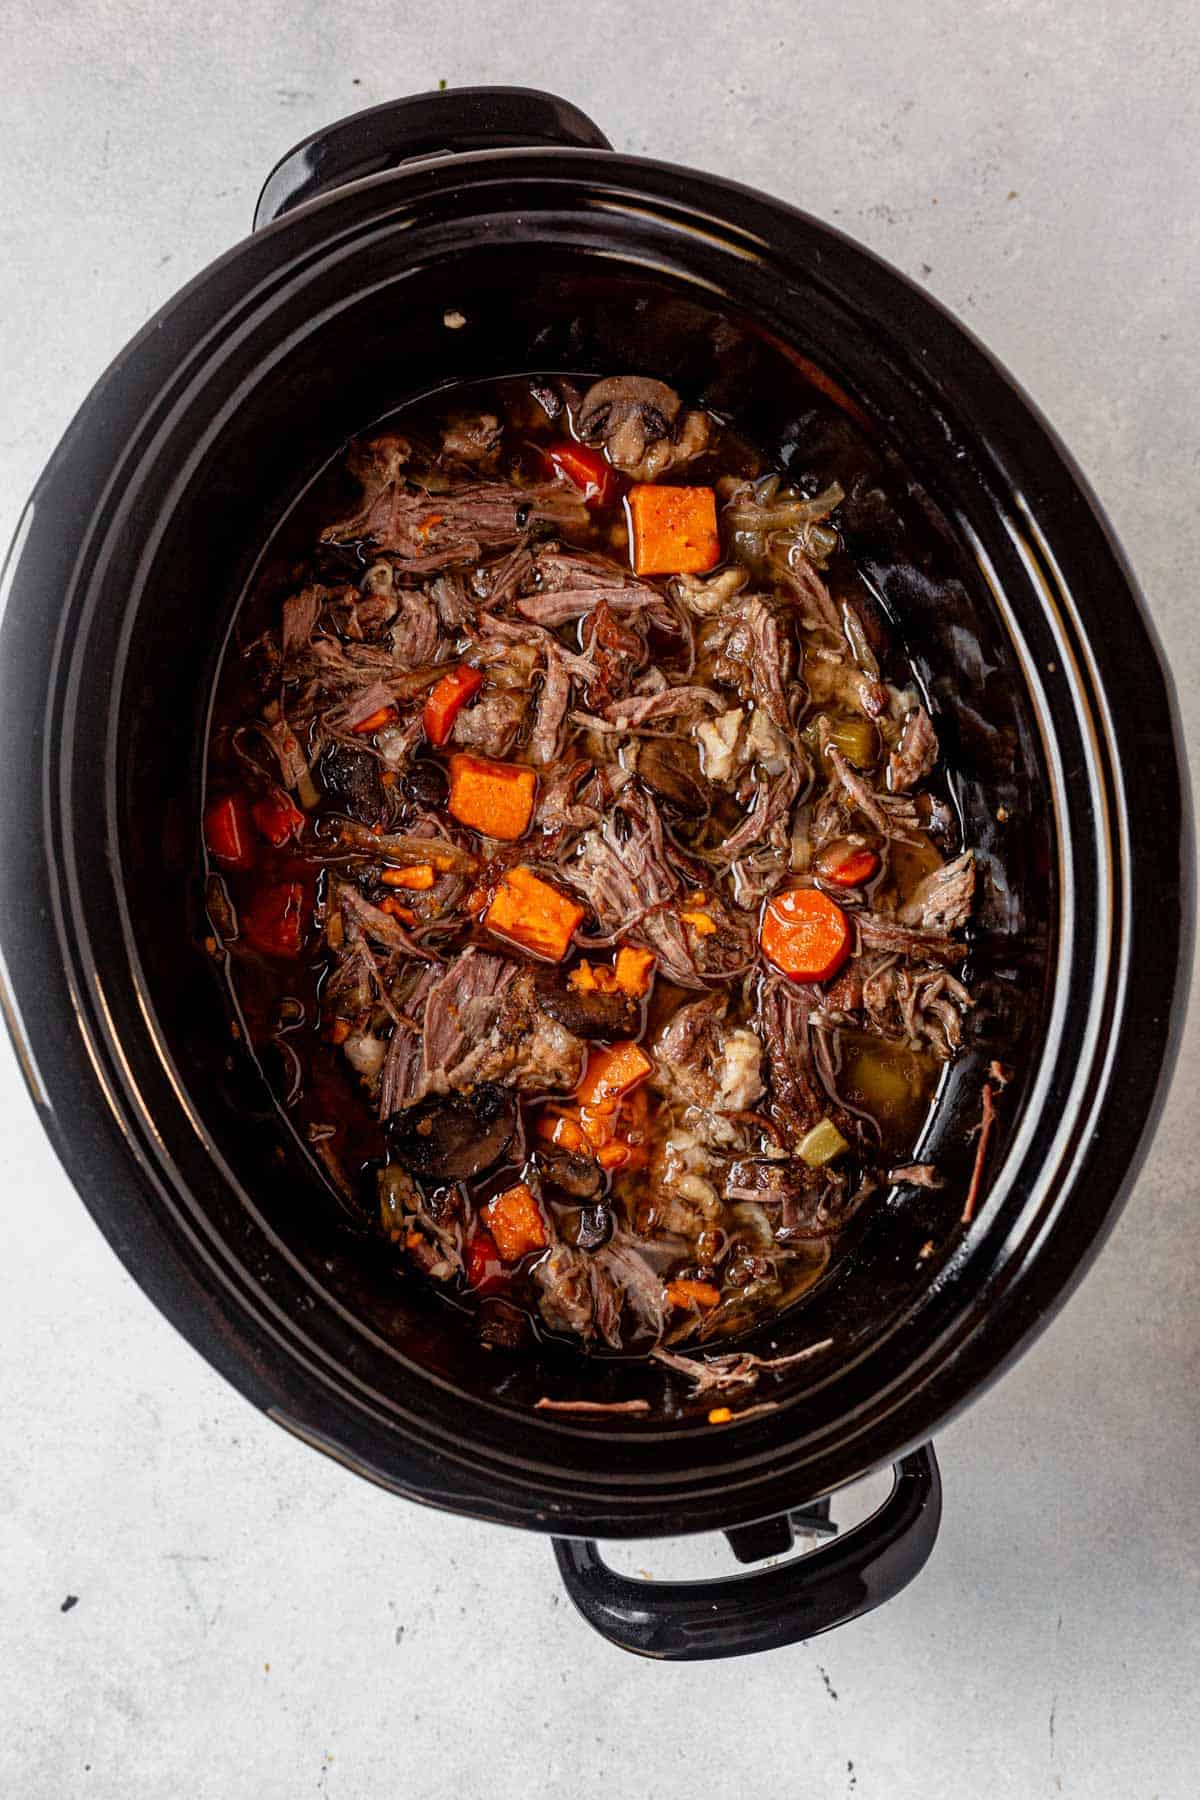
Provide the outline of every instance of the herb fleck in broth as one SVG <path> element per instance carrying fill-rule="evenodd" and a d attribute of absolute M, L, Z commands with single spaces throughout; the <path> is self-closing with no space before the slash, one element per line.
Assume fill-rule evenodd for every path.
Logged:
<path fill-rule="evenodd" d="M 937 734 L 878 607 L 840 542 L 838 487 L 791 487 L 726 426 L 652 381 L 549 378 L 468 387 L 406 410 L 322 481 L 244 610 L 221 676 L 209 748 L 206 829 L 212 922 L 263 1069 L 350 1215 L 379 1229 L 381 1254 L 477 1312 L 482 1337 L 514 1346 L 544 1330 L 594 1349 L 633 1351 L 727 1337 L 796 1301 L 832 1266 L 849 1221 L 878 1197 L 919 1136 L 941 1068 L 957 1053 L 970 994 L 959 979 L 975 869 L 940 786 Z"/>

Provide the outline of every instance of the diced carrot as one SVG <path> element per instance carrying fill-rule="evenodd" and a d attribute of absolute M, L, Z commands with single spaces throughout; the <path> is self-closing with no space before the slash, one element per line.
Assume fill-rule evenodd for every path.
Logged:
<path fill-rule="evenodd" d="M 385 886 L 413 891 L 424 891 L 433 887 L 435 880 L 435 872 L 432 866 L 427 864 L 418 864 L 400 868 L 389 868 L 384 870 L 381 877 L 382 882 Z"/>
<path fill-rule="evenodd" d="M 580 490 L 586 505 L 602 509 L 615 499 L 619 485 L 615 470 L 600 453 L 569 439 L 549 445 L 545 451 L 546 460 L 553 472 L 564 477 Z"/>
<path fill-rule="evenodd" d="M 262 836 L 275 847 L 280 847 L 296 835 L 304 823 L 304 814 L 286 798 L 273 796 L 256 801 L 251 809 L 254 822 Z"/>
<path fill-rule="evenodd" d="M 699 936 L 706 937 L 715 933 L 718 928 L 715 921 L 709 913 L 699 910 L 691 910 L 680 913 L 681 919 L 692 927 Z"/>
<path fill-rule="evenodd" d="M 608 971 L 599 967 L 595 967 L 585 959 L 568 975 L 568 985 L 584 992 L 608 992 Z"/>
<path fill-rule="evenodd" d="M 534 1194 L 526 1183 L 519 1183 L 489 1200 L 481 1211 L 502 1260 L 510 1264 L 535 1251 L 545 1248 L 548 1241 L 545 1225 Z"/>
<path fill-rule="evenodd" d="M 706 1311 L 720 1302 L 720 1291 L 710 1283 L 687 1279 L 677 1279 L 668 1283 L 665 1292 L 668 1299 L 673 1305 L 685 1309 L 698 1308 Z"/>
<path fill-rule="evenodd" d="M 632 487 L 627 497 L 634 572 L 639 575 L 662 575 L 704 572 L 714 567 L 721 555 L 716 516 L 715 496 L 711 488 L 640 484 Z"/>
<path fill-rule="evenodd" d="M 707 1416 L 709 1423 L 714 1425 L 727 1423 L 731 1421 L 733 1417 L 732 1411 L 727 1405 L 710 1409 Z"/>
<path fill-rule="evenodd" d="M 521 765 L 494 762 L 456 752 L 449 758 L 450 788 L 448 811 L 461 823 L 490 837 L 511 841 L 519 840 L 527 829 L 532 815 L 537 779 L 534 769 Z"/>
<path fill-rule="evenodd" d="M 637 1043 L 623 1040 L 607 1048 L 598 1048 L 590 1053 L 585 1071 L 577 1091 L 577 1098 L 583 1107 L 614 1111 L 621 1098 L 647 1078 L 655 1065 Z"/>
<path fill-rule="evenodd" d="M 552 962 L 561 961 L 569 948 L 573 935 L 585 916 L 585 908 L 541 879 L 526 867 L 516 866 L 503 874 L 483 920 L 492 931 Z"/>
<path fill-rule="evenodd" d="M 379 909 L 397 919 L 400 923 L 411 926 L 417 923 L 418 916 L 415 912 L 392 895 L 388 895 L 379 902 Z"/>
<path fill-rule="evenodd" d="M 230 868 L 247 869 L 253 866 L 255 856 L 246 800 L 241 794 L 230 794 L 214 801 L 206 808 L 204 819 L 205 840 L 209 851 L 215 860 Z"/>
<path fill-rule="evenodd" d="M 432 745 L 440 747 L 448 741 L 457 715 L 483 684 L 483 675 L 478 669 L 464 663 L 442 676 L 432 689 L 425 703 L 422 719 L 425 736 Z"/>
<path fill-rule="evenodd" d="M 626 1143 L 615 1141 L 602 1145 L 596 1152 L 596 1160 L 604 1169 L 611 1170 L 623 1167 L 631 1161 L 633 1154 L 632 1148 Z"/>
<path fill-rule="evenodd" d="M 353 730 L 356 735 L 369 735 L 396 721 L 398 714 L 396 707 L 389 705 L 380 708 L 354 726 Z"/>
<path fill-rule="evenodd" d="M 614 971 L 616 985 L 620 990 L 636 997 L 644 996 L 649 990 L 656 957 L 652 951 L 626 946 L 620 948 L 615 960 Z"/>
<path fill-rule="evenodd" d="M 771 897 L 764 910 L 759 940 L 765 955 L 777 969 L 794 979 L 818 983 L 830 979 L 845 962 L 851 947 L 851 930 L 845 914 L 836 902 L 816 888 L 796 887 Z"/>
<path fill-rule="evenodd" d="M 820 853 L 816 860 L 817 873 L 825 880 L 842 887 L 856 887 L 872 879 L 879 869 L 880 860 L 877 854 L 866 846 L 856 845 L 844 840 L 839 840 Z"/>

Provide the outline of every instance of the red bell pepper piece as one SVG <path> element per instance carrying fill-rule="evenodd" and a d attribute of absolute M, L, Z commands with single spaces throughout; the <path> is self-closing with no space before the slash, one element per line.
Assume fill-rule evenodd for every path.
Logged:
<path fill-rule="evenodd" d="M 205 812 L 204 827 L 206 844 L 213 858 L 227 867 L 244 870 L 254 866 L 255 855 L 247 802 L 241 794 L 230 794 L 210 803 Z"/>
<path fill-rule="evenodd" d="M 471 1240 L 467 1248 L 466 1261 L 466 1277 L 468 1288 L 482 1294 L 492 1293 L 507 1285 L 504 1267 L 496 1244 L 490 1233 L 480 1228 Z"/>
<path fill-rule="evenodd" d="M 273 796 L 255 801 L 251 809 L 254 823 L 265 840 L 275 847 L 281 847 L 298 833 L 304 822 L 304 814 L 285 798 Z"/>
<path fill-rule="evenodd" d="M 242 910 L 241 925 L 247 938 L 254 947 L 266 954 L 281 957 L 297 957 L 302 949 L 307 920 L 308 906 L 304 885 L 297 880 L 259 888 Z"/>
<path fill-rule="evenodd" d="M 619 481 L 615 471 L 601 453 L 569 439 L 548 445 L 545 455 L 551 469 L 579 489 L 586 504 L 601 510 L 615 501 L 619 488 Z"/>
<path fill-rule="evenodd" d="M 423 712 L 423 726 L 426 737 L 433 746 L 441 747 L 448 741 L 457 715 L 483 684 L 483 675 L 478 669 L 464 663 L 442 676 L 432 689 L 426 701 Z"/>

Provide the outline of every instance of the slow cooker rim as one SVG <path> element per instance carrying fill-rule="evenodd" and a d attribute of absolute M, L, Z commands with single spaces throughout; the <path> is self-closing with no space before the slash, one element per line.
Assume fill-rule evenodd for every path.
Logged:
<path fill-rule="evenodd" d="M 615 158 L 610 155 L 597 156 L 596 153 L 584 151 L 553 152 L 553 160 L 557 163 L 564 157 L 568 157 L 574 162 L 583 162 L 590 161 L 601 162 L 610 167 L 614 161 L 626 166 L 651 169 L 660 172 L 673 179 L 679 177 L 681 172 L 671 170 L 670 166 L 652 162 L 648 159 Z M 281 220 L 267 229 L 270 234 L 282 234 L 293 228 L 308 215 L 324 209 L 334 208 L 340 204 L 343 197 L 341 194 L 334 194 L 309 203 L 303 208 Z M 546 152 L 503 152 L 486 152 L 476 153 L 469 158 L 464 158 L 460 161 L 474 163 L 494 163 L 498 160 L 510 157 L 526 160 L 537 158 L 546 159 Z M 389 187 L 398 177 L 393 175 L 368 177 L 365 182 L 356 184 L 357 188 L 367 186 L 381 188 Z M 985 352 L 981 352 L 984 356 L 995 374 L 999 374 L 1002 380 L 1012 392 L 1017 393 L 1018 400 L 1022 399 L 1010 378 L 1002 371 L 998 370 L 992 359 Z M 874 265 L 878 262 L 870 253 L 862 250 L 843 237 L 841 241 L 858 255 Z M 802 215 L 798 215 L 807 227 L 822 233 L 828 233 L 829 229 L 812 220 L 806 218 Z M 778 207 L 778 203 L 765 200 L 758 196 L 752 196 L 759 205 L 786 212 L 792 210 Z M 1057 445 L 1051 434 L 1049 448 L 1057 450 L 1070 475 L 1070 466 L 1062 456 L 1061 447 Z M 731 188 L 735 193 L 743 193 L 747 191 L 738 189 L 735 184 L 715 182 L 715 186 Z M 977 1377 L 972 1377 L 969 1383 L 971 1393 L 977 1392 L 980 1384 Z M 911 289 L 925 304 L 931 304 L 926 296 L 918 289 Z M 407 180 L 413 176 L 413 168 L 401 172 L 400 179 Z M 714 184 L 714 178 L 702 177 L 697 178 L 710 187 Z M 1026 409 L 1033 414 L 1035 425 L 1040 423 L 1028 402 L 1024 401 Z M 228 258 L 236 258 L 244 245 L 228 253 Z M 957 332 L 964 335 L 964 329 L 954 321 L 950 321 Z M 1125 579 L 1130 594 L 1134 597 L 1134 591 L 1126 575 Z M 214 272 L 210 270 L 207 276 L 196 278 L 201 284 Z M 135 344 L 126 355 L 131 358 L 139 340 L 135 340 Z M 761 1513 L 763 1509 L 761 1503 L 755 1502 L 756 1511 Z M 1046 427 L 1041 423 L 1042 434 L 1048 435 Z M 998 1370 L 998 1366 L 989 1375 L 990 1380 Z M 1075 1278 L 1083 1271 L 1079 1267 L 1075 1272 Z M 1093 502 L 1093 512 L 1097 511 Z M 1022 1335 L 1022 1342 L 1027 1340 Z M 922 1435 L 919 1430 L 915 1435 Z M 51 477 L 48 471 L 47 480 Z M 1078 475 L 1075 479 L 1078 486 Z M 1133 601 L 1136 607 L 1136 596 Z M 63 1149 L 60 1144 L 60 1155 Z M 69 1162 L 70 1158 L 64 1157 Z M 223 263 L 228 259 L 222 259 Z M 1086 488 L 1084 492 L 1086 499 Z"/>

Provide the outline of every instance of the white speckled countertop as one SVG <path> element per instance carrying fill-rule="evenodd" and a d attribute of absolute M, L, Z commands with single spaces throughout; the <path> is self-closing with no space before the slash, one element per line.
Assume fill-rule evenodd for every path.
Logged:
<path fill-rule="evenodd" d="M 6 1045 L 0 1048 L 0 1177 L 6 1207 L 0 1278 L 0 1788 L 5 1800 L 333 1800 L 636 1796 L 779 1800 L 1193 1800 L 1200 1791 L 1200 1320 L 1198 1051 L 1193 1028 L 1156 1144 L 1124 1218 L 1082 1290 L 1014 1372 L 939 1440 L 947 1510 L 934 1561 L 898 1602 L 832 1636 L 740 1665 L 657 1666 L 622 1657 L 591 1636 L 561 1596 L 545 1542 L 407 1507 L 288 1439 L 227 1388 L 150 1307 L 104 1244 L 44 1143 Z M 1003 358 L 1060 429 L 1094 483 L 1141 578 L 1196 739 L 1200 317 L 1200 13 L 1176 3 L 1149 15 L 1081 0 L 916 0 L 907 9 L 765 0 L 741 16 L 711 0 L 588 8 L 529 0 L 458 9 L 219 0 L 191 9 L 134 0 L 7 0 L 0 175 L 0 534 L 7 538 L 40 467 L 96 374 L 164 298 L 246 230 L 261 177 L 287 145 L 346 111 L 445 80 L 538 84 L 576 100 L 621 147 L 720 171 L 808 206 L 922 280 Z M 665 1572 L 664 1547 L 642 1546 L 630 1563 Z M 687 1567 L 715 1566 L 717 1550 L 689 1545 Z"/>

